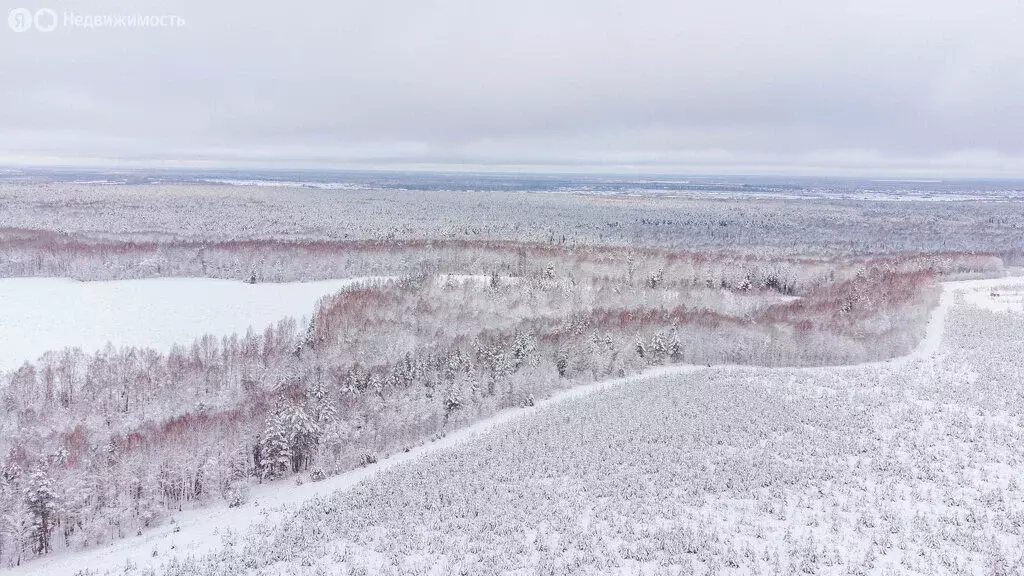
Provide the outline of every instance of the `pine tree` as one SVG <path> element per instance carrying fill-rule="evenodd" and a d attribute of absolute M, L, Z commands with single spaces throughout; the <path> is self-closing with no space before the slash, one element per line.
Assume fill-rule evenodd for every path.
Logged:
<path fill-rule="evenodd" d="M 635 346 L 635 350 L 637 354 L 640 358 L 646 358 L 647 354 L 646 348 L 641 338 L 638 336 Z"/>
<path fill-rule="evenodd" d="M 313 381 L 309 388 L 307 395 L 308 412 L 312 415 L 314 423 L 322 430 L 333 427 L 337 419 L 338 415 L 337 408 L 330 396 L 327 388 L 324 384 L 320 368 L 318 366 Z M 408 362 L 408 354 L 405 361 Z"/>
<path fill-rule="evenodd" d="M 268 420 L 259 447 L 259 464 L 262 478 L 269 479 L 276 479 L 285 474 L 290 466 L 292 455 L 287 433 L 279 413 Z"/>
<path fill-rule="evenodd" d="M 37 468 L 31 474 L 25 490 L 25 499 L 31 520 L 30 529 L 30 536 L 34 553 L 39 555 L 48 553 L 51 549 L 51 535 L 56 524 L 59 508 L 53 482 L 47 473 L 42 468 Z"/>
<path fill-rule="evenodd" d="M 521 368 L 523 364 L 527 361 L 535 349 L 535 345 L 531 337 L 524 333 L 517 333 L 512 346 L 511 355 L 513 371 Z"/>
<path fill-rule="evenodd" d="M 682 358 L 682 346 L 674 329 L 670 336 L 668 346 L 668 354 L 672 362 L 679 362 Z"/>
<path fill-rule="evenodd" d="M 283 411 L 279 416 L 283 426 L 289 449 L 291 470 L 297 472 L 304 470 L 311 464 L 319 441 L 321 428 L 304 408 L 300 406 L 291 406 Z"/>
<path fill-rule="evenodd" d="M 281 477 L 289 471 L 299 472 L 309 467 L 313 460 L 321 435 L 321 427 L 304 407 L 298 405 L 285 407 L 268 420 L 259 447 L 261 474 L 262 478 L 273 479 Z"/>
<path fill-rule="evenodd" d="M 653 357 L 652 360 L 653 363 L 662 363 L 668 352 L 668 345 L 662 333 L 658 331 L 652 339 L 651 349 Z"/>
<path fill-rule="evenodd" d="M 317 342 L 316 319 L 315 315 L 310 320 L 304 333 L 293 351 L 294 355 L 299 356 L 301 355 L 303 351 L 312 350 L 316 347 Z"/>

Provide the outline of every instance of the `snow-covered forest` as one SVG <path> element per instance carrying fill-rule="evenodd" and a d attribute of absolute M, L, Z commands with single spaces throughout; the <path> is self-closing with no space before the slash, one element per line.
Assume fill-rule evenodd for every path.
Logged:
<path fill-rule="evenodd" d="M 0 36 L 0 576 L 1024 576 L 1024 0 L 697 1 L 683 0 L 372 1 L 40 0 L 8 7 Z"/>
<path fill-rule="evenodd" d="M 1020 344 L 1024 336 L 1024 311 L 992 312 L 960 299 L 950 307 L 938 349 L 900 361 L 830 369 L 712 368 L 633 382 L 554 405 L 469 441 L 458 449 L 438 452 L 394 468 L 337 495 L 315 499 L 278 523 L 265 523 L 248 532 L 224 534 L 211 553 L 200 557 L 152 562 L 169 575 L 381 573 L 385 574 L 496 573 L 519 574 L 1018 574 L 1024 567 L 1024 468 Z M 154 555 L 168 553 L 155 544 Z"/>
<path fill-rule="evenodd" d="M 572 253 L 597 248 L 662 249 L 671 253 L 753 255 L 760 259 L 780 257 L 965 253 L 994 255 L 1011 264 L 1024 264 L 1024 203 L 1008 199 L 885 202 L 840 198 L 741 197 L 557 194 L 525 191 L 353 190 L 172 184 L 137 186 L 84 185 L 64 182 L 21 184 L 0 182 L 0 203 L 4 213 L 0 229 L 0 276 L 63 276 L 89 280 L 171 276 L 201 276 L 248 280 L 254 271 L 265 282 L 418 273 L 486 274 L 517 266 L 522 249 L 528 251 L 527 267 L 535 267 L 543 251 L 564 247 Z"/>
<path fill-rule="evenodd" d="M 653 197 L 497 192 L 284 189 L 201 185 L 122 186 L 0 183 L 0 277 L 53 276 L 89 280 L 210 276 L 254 283 L 370 277 L 320 301 L 305 323 L 290 317 L 234 335 L 199 334 L 166 350 L 135 347 L 54 350 L 0 375 L 0 568 L 102 546 L 170 525 L 176 515 L 195 509 L 254 507 L 253 490 L 324 480 L 422 446 L 506 409 L 532 406 L 559 391 L 673 365 L 728 366 L 595 397 L 563 414 L 546 411 L 524 429 L 508 430 L 485 441 L 484 460 L 503 460 L 472 479 L 460 468 L 450 481 L 518 486 L 532 514 L 562 514 L 545 503 L 565 478 L 605 478 L 589 488 L 606 495 L 588 504 L 558 492 L 572 511 L 601 509 L 611 516 L 577 518 L 597 542 L 559 539 L 566 529 L 528 516 L 494 519 L 483 487 L 462 493 L 421 467 L 387 476 L 359 490 L 397 490 L 407 472 L 420 476 L 394 504 L 409 514 L 447 509 L 444 522 L 464 523 L 466 505 L 483 521 L 466 529 L 487 531 L 479 539 L 431 519 L 419 533 L 387 536 L 389 548 L 370 540 L 397 529 L 399 516 L 367 506 L 341 515 L 367 530 L 355 540 L 347 525 L 311 521 L 319 536 L 345 539 L 343 564 L 416 573 L 436 563 L 487 572 L 515 569 L 494 557 L 531 558 L 521 569 L 578 565 L 596 573 L 623 560 L 669 565 L 659 531 L 670 530 L 673 546 L 724 546 L 668 571 L 714 569 L 744 565 L 757 570 L 793 565 L 793 553 L 813 549 L 814 566 L 832 553 L 821 539 L 746 553 L 740 534 L 774 533 L 794 522 L 822 521 L 813 510 L 786 515 L 789 485 L 818 486 L 841 472 L 852 483 L 870 462 L 824 458 L 834 442 L 852 454 L 892 436 L 867 435 L 890 382 L 919 377 L 919 368 L 844 368 L 804 373 L 800 367 L 860 365 L 909 354 L 921 342 L 945 281 L 1001 275 L 1020 261 L 1024 215 L 1019 202 L 900 202 L 897 207 L 864 201 Z M 889 549 L 862 547 L 878 535 L 844 516 L 833 522 L 844 551 L 843 567 Z M 692 526 L 723 509 L 698 507 L 727 488 L 740 500 L 770 494 L 768 509 L 727 502 L 729 521 L 697 535 Z M 294 523 L 245 538 L 277 561 L 290 560 L 305 536 L 282 547 L 258 538 L 293 538 Z M 629 521 L 671 493 L 672 519 L 692 519 L 690 530 Z M 481 547 L 517 534 L 516 521 L 554 531 L 526 534 L 513 555 Z M 181 573 L 243 569 L 228 549 L 225 558 L 170 568 Z M 874 487 L 861 485 L 842 512 L 859 515 Z M 883 379 L 858 396 L 860 370 Z M 645 500 L 609 502 L 609 493 L 623 490 Z M 754 513 L 774 515 L 772 523 L 741 519 Z M 426 540 L 435 529 L 462 540 Z M 586 451 L 571 447 L 582 438 L 595 439 Z M 421 559 L 416 566 L 397 561 L 402 554 Z M 475 561 L 458 563 L 460 545 Z M 652 446 L 671 452 L 638 457 Z M 985 343 L 992 355 L 1010 345 Z M 566 556 L 570 541 L 585 547 Z M 339 495 L 351 507 L 362 501 Z"/>

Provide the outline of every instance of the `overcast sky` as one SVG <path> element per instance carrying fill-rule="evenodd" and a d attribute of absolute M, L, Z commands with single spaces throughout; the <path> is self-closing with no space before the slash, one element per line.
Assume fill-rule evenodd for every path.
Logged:
<path fill-rule="evenodd" d="M 0 163 L 203 163 L 241 166 L 515 168 L 532 170 L 1024 176 L 1024 2 L 993 0 L 811 0 L 619 1 L 597 0 L 343 0 L 339 1 L 13 0 L 11 6 L 54 10 L 59 22 L 54 31 L 0 29 Z M 74 28 L 63 21 L 72 16 L 175 15 L 183 26 Z"/>

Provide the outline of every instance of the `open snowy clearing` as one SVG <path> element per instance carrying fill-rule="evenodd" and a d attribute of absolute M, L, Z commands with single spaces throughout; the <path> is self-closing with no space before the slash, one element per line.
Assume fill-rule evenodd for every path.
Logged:
<path fill-rule="evenodd" d="M 218 336 L 243 333 L 251 327 L 260 330 L 284 317 L 310 317 L 319 299 L 364 279 L 346 279 L 300 283 L 266 283 L 250 284 L 236 281 L 202 278 L 178 278 L 88 282 L 51 278 L 0 278 L 0 371 L 15 369 L 25 361 L 33 361 L 44 352 L 77 346 L 90 354 L 111 343 L 116 347 L 133 346 L 168 350 L 172 345 L 188 343 L 206 334 Z"/>
<path fill-rule="evenodd" d="M 301 486 L 277 484 L 263 486 L 253 492 L 251 503 L 232 509 L 224 507 L 210 508 L 178 514 L 174 522 L 106 547 L 70 554 L 55 555 L 29 563 L 14 570 L 17 574 L 72 574 L 84 570 L 106 573 L 122 572 L 126 567 L 162 570 L 172 558 L 184 559 L 220 550 L 224 543 L 236 541 L 256 524 L 263 523 L 262 531 L 267 533 L 267 526 L 288 522 L 302 505 L 316 498 L 360 488 L 364 480 L 373 477 L 375 485 L 388 482 L 389 474 L 374 477 L 378 473 L 402 463 L 411 463 L 399 468 L 396 474 L 430 474 L 430 470 L 420 470 L 421 464 L 411 462 L 418 459 L 435 460 L 440 456 L 426 456 L 439 450 L 472 440 L 466 450 L 482 442 L 480 434 L 529 414 L 547 414 L 554 405 L 573 398 L 582 398 L 602 390 L 618 389 L 631 390 L 634 386 L 620 387 L 626 383 L 651 382 L 688 373 L 699 379 L 748 378 L 768 374 L 773 381 L 807 378 L 810 385 L 817 377 L 832 384 L 806 386 L 802 393 L 824 394 L 823 389 L 847 386 L 847 379 L 862 373 L 880 374 L 886 371 L 905 371 L 909 368 L 927 370 L 942 349 L 947 317 L 954 308 L 960 312 L 972 309 L 954 305 L 961 300 L 956 294 L 991 291 L 995 287 L 1024 286 L 1024 278 L 947 282 L 939 305 L 930 318 L 926 337 L 911 355 L 885 362 L 849 367 L 768 370 L 725 366 L 710 368 L 691 366 L 666 367 L 637 376 L 575 388 L 538 403 L 536 407 L 502 412 L 493 417 L 458 431 L 440 440 L 391 457 L 377 464 L 316 483 L 308 482 Z M 371 564 L 382 558 L 377 554 L 357 554 L 350 557 Z M 456 459 L 464 450 L 444 451 Z M 510 426 L 502 426 L 505 435 Z"/>
<path fill-rule="evenodd" d="M 1024 283 L 1009 281 L 1005 281 L 984 286 L 979 286 L 963 290 L 964 302 L 986 309 L 994 311 L 1007 311 L 1024 312 Z"/>

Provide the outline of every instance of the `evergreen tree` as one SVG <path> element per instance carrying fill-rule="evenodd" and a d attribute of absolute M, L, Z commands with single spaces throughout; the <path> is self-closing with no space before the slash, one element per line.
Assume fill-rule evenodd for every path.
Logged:
<path fill-rule="evenodd" d="M 304 407 L 295 405 L 287 407 L 281 410 L 268 420 L 259 448 L 261 473 L 263 478 L 274 479 L 282 476 L 289 471 L 298 472 L 306 469 L 312 462 L 321 436 L 321 427 Z"/>
<path fill-rule="evenodd" d="M 25 500 L 30 518 L 30 537 L 34 553 L 39 555 L 48 553 L 51 549 L 51 536 L 57 521 L 59 508 L 53 482 L 47 473 L 42 468 L 38 468 L 31 473 L 25 492 Z"/>
<path fill-rule="evenodd" d="M 321 428 L 305 409 L 300 406 L 291 406 L 280 413 L 279 417 L 287 440 L 291 467 L 292 472 L 299 472 L 307 468 L 311 463 L 319 441 Z"/>
<path fill-rule="evenodd" d="M 279 413 L 268 420 L 258 449 L 261 478 L 270 479 L 278 478 L 286 473 L 291 463 L 292 454 L 284 424 Z"/>

